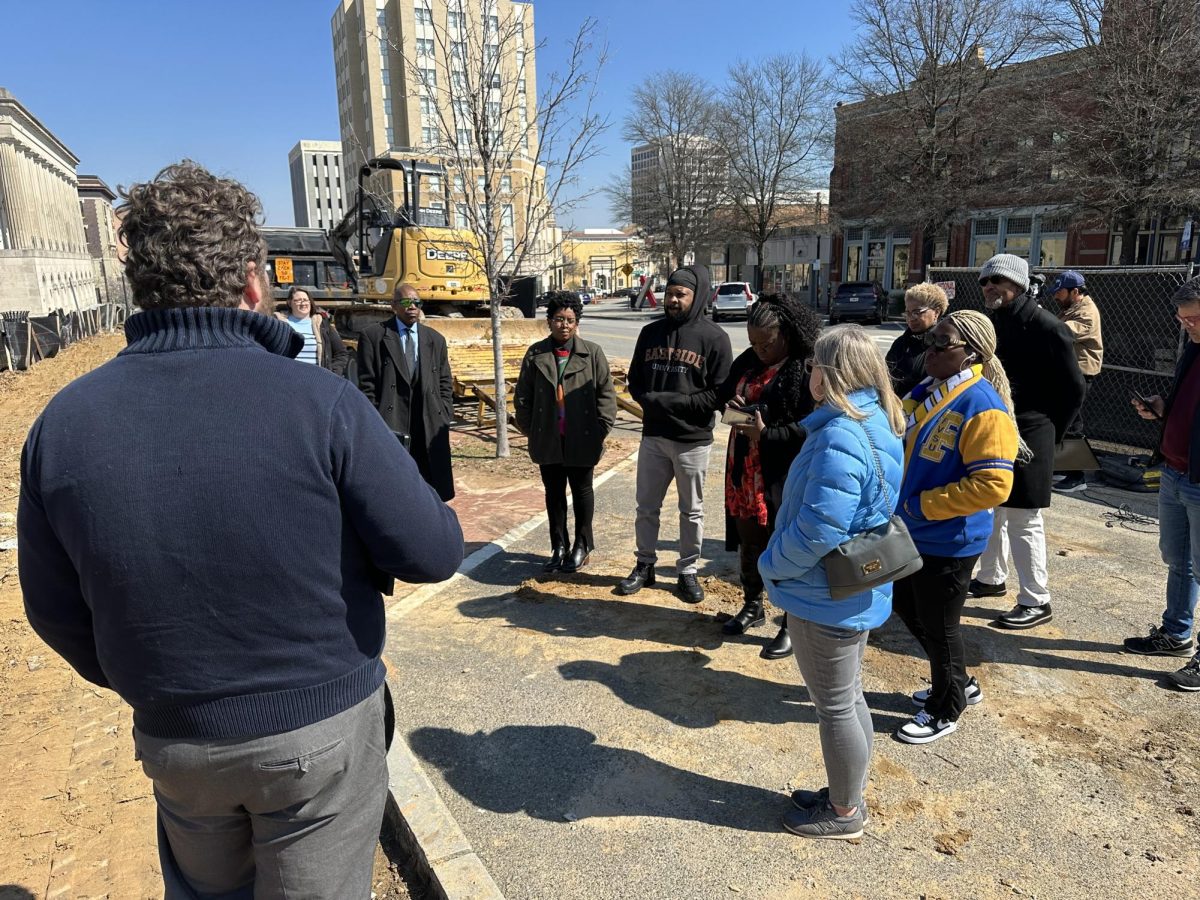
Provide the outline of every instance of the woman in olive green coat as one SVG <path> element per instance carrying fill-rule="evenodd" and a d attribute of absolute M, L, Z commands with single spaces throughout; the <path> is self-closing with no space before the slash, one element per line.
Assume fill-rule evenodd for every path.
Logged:
<path fill-rule="evenodd" d="M 592 522 L 594 510 L 593 469 L 603 454 L 605 439 L 616 419 L 616 397 L 606 356 L 598 345 L 575 335 L 584 309 L 576 293 L 551 292 L 547 309 L 551 335 L 531 346 L 524 357 L 514 396 L 517 427 L 528 437 L 529 457 L 541 467 L 553 552 L 543 571 L 576 572 L 586 564 L 593 546 Z M 575 539 L 568 551 L 566 490 L 569 483 L 572 495 L 575 518 Z"/>

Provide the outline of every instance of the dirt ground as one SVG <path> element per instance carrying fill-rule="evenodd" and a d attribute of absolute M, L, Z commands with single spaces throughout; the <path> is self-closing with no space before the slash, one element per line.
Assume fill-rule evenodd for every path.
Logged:
<path fill-rule="evenodd" d="M 8 768 L 0 819 L 0 900 L 34 897 L 135 898 L 162 896 L 154 838 L 154 804 L 149 783 L 132 757 L 131 711 L 110 692 L 95 688 L 75 675 L 28 627 L 23 611 L 15 550 L 0 550 L 0 742 Z M 113 334 L 78 343 L 23 373 L 0 373 L 0 542 L 14 539 L 21 449 L 30 426 L 50 398 L 69 382 L 113 357 L 125 344 L 123 335 Z M 495 460 L 494 446 L 475 434 L 454 435 L 455 475 L 468 487 L 484 488 L 517 477 L 537 477 L 518 436 L 511 459 Z M 381 851 L 377 854 L 376 893 L 379 898 L 421 898 L 421 888 L 407 885 L 400 848 L 391 844 L 391 860 Z"/>

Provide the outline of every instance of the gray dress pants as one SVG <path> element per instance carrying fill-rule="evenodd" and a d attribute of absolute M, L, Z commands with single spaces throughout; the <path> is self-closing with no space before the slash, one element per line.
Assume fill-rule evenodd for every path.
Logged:
<path fill-rule="evenodd" d="M 661 508 L 669 487 L 674 481 L 678 494 L 679 526 L 679 556 L 676 566 L 677 574 L 695 574 L 700 557 L 704 527 L 703 490 L 712 443 L 698 444 L 681 443 L 666 438 L 643 436 L 640 446 L 637 465 L 635 534 L 638 564 L 652 565 L 656 562 Z"/>
<path fill-rule="evenodd" d="M 382 822 L 387 786 L 383 686 L 366 700 L 326 720 L 285 733 L 243 740 L 186 740 L 154 738 L 134 730 L 135 754 L 153 783 L 158 809 L 158 840 L 166 900 L 207 898 L 305 898 L 309 900 L 365 900 L 370 896 L 374 852 Z"/>

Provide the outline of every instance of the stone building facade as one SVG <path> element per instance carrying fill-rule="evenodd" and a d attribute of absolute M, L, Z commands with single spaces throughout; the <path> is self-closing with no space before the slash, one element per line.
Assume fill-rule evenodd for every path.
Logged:
<path fill-rule="evenodd" d="M 95 292 L 99 302 L 128 305 L 131 295 L 124 277 L 123 262 L 119 254 L 118 228 L 119 222 L 113 206 L 116 195 L 99 176 L 81 174 L 78 179 L 79 202 L 89 255 L 92 259 L 96 281 Z"/>
<path fill-rule="evenodd" d="M 77 168 L 79 159 L 8 91 L 0 87 L 0 310 L 26 310 L 38 316 L 59 308 L 71 311 L 95 305 L 96 285 L 79 206 Z"/>

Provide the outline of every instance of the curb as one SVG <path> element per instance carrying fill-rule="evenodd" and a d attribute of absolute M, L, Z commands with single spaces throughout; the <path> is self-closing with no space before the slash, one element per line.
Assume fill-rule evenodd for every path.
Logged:
<path fill-rule="evenodd" d="M 389 795 L 385 808 L 385 824 L 393 829 L 405 851 L 412 857 L 419 874 L 439 900 L 504 900 L 503 895 L 403 738 L 395 733 L 388 753 Z M 426 585 L 404 597 L 388 608 L 386 615 L 388 623 L 400 619 L 545 522 L 547 517 L 543 511 L 467 557 L 452 578 L 437 585 Z M 599 487 L 620 472 L 628 470 L 636 463 L 637 449 L 595 479 L 593 487 Z"/>
<path fill-rule="evenodd" d="M 419 873 L 428 884 L 433 895 L 441 900 L 504 900 L 502 894 L 403 739 L 395 739 L 388 753 L 389 797 L 385 807 L 385 823 L 393 828 L 403 847 L 412 857 Z"/>

